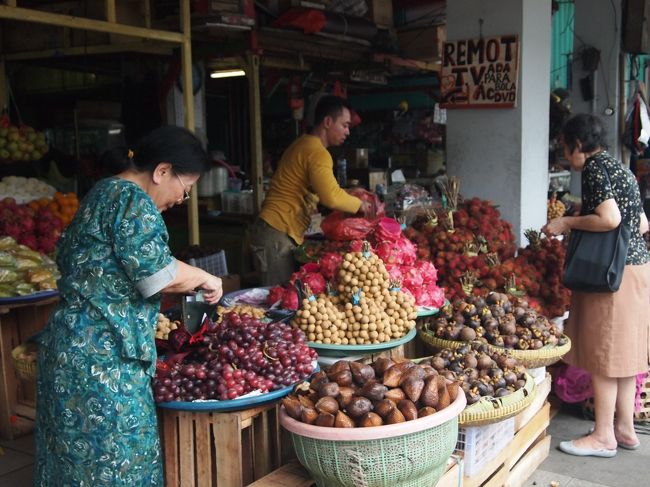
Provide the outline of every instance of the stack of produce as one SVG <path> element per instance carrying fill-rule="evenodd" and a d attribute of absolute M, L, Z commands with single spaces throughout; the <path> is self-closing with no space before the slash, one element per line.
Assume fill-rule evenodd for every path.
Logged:
<path fill-rule="evenodd" d="M 566 248 L 562 241 L 556 238 L 548 238 L 533 230 L 526 230 L 525 235 L 529 242 L 528 246 L 519 250 L 517 260 L 524 260 L 535 269 L 528 275 L 537 281 L 537 287 L 530 283 L 524 284 L 528 297 L 537 301 L 541 313 L 549 317 L 560 317 L 569 309 L 571 293 L 562 283 L 562 279 L 566 253 Z"/>
<path fill-rule="evenodd" d="M 229 313 L 235 313 L 239 315 L 247 315 L 251 316 L 256 319 L 260 320 L 264 319 L 265 315 L 265 310 L 259 307 L 246 304 L 235 304 L 235 305 L 226 307 L 219 305 L 217 308 L 216 312 L 218 316 L 217 322 L 219 323 L 223 321 L 225 315 Z"/>
<path fill-rule="evenodd" d="M 4 298 L 28 295 L 40 291 L 56 289 L 56 280 L 59 276 L 55 263 L 49 258 L 23 245 L 19 244 L 11 237 L 1 237 L 0 242 L 0 298 Z"/>
<path fill-rule="evenodd" d="M 439 339 L 457 341 L 478 341 L 496 346 L 519 350 L 537 350 L 547 346 L 563 345 L 568 341 L 552 322 L 529 306 L 525 299 L 515 298 L 503 293 L 493 292 L 485 298 L 481 296 L 472 296 L 456 300 L 451 304 L 445 306 L 434 316 L 427 318 L 423 328 L 424 332 L 429 332 Z"/>
<path fill-rule="evenodd" d="M 19 176 L 5 176 L 0 182 L 0 199 L 11 198 L 18 204 L 28 203 L 41 198 L 52 198 L 57 191 L 54 187 L 36 178 L 27 178 Z"/>
<path fill-rule="evenodd" d="M 447 212 L 440 212 L 416 219 L 413 224 L 404 233 L 418 246 L 418 257 L 432 260 L 438 272 L 439 285 L 445 288 L 445 293 L 450 300 L 467 295 L 467 286 L 463 288 L 463 279 L 473 281 L 487 279 L 494 283 L 494 288 L 502 286 L 508 277 L 514 270 L 512 263 L 501 265 L 513 258 L 516 248 L 510 224 L 500 218 L 500 213 L 492 203 L 474 198 L 461 203 L 458 209 Z"/>
<path fill-rule="evenodd" d="M 79 202 L 76 194 L 71 192 L 69 194 L 56 191 L 52 198 L 43 197 L 28 203 L 28 205 L 36 214 L 42 209 L 49 209 L 53 215 L 57 217 L 62 221 L 63 227 L 65 227 L 71 222 L 79 207 Z"/>
<path fill-rule="evenodd" d="M 455 400 L 460 389 L 458 382 L 450 383 L 430 365 L 421 365 L 407 360 L 396 362 L 390 359 L 380 358 L 372 366 L 350 361 L 341 360 L 332 365 L 329 369 L 314 374 L 310 383 L 296 389 L 296 393 L 286 397 L 283 401 L 287 414 L 298 421 L 319 426 L 343 428 L 368 427 L 402 423 L 430 415 L 447 407 Z"/>
<path fill-rule="evenodd" d="M 563 217 L 566 212 L 566 206 L 562 201 L 557 199 L 556 193 L 553 193 L 549 199 L 547 203 L 547 220 L 549 221 L 555 218 Z"/>
<path fill-rule="evenodd" d="M 413 297 L 399 289 L 395 283 L 391 283 L 390 276 L 382 260 L 365 247 L 363 251 L 346 253 L 342 259 L 331 292 L 322 293 L 316 296 L 309 293 L 303 300 L 292 324 L 306 332 L 310 341 L 319 343 L 351 345 L 387 342 L 401 337 L 414 327 L 417 314 Z"/>
<path fill-rule="evenodd" d="M 501 219 L 499 212 L 490 202 L 474 198 L 456 204 L 458 185 L 452 185 L 446 191 L 450 211 L 440 211 L 417 218 L 405 233 L 417 246 L 418 256 L 432 260 L 438 273 L 438 284 L 444 288 L 447 298 L 452 301 L 471 294 L 485 296 L 490 292 L 503 290 L 518 295 L 525 295 L 529 297 L 531 305 L 548 316 L 561 316 L 569 307 L 569 292 L 560 285 L 565 251 L 561 242 L 554 239 L 537 239 L 524 249 L 519 249 L 519 255 L 515 257 L 515 240 L 509 223 Z M 554 203 L 554 211 L 559 211 L 559 205 Z"/>
<path fill-rule="evenodd" d="M 64 226 L 63 221 L 58 217 L 47 207 L 40 207 L 35 210 L 28 205 L 19 205 L 11 198 L 5 198 L 0 203 L 0 236 L 8 236 L 36 251 L 46 254 L 50 254 L 55 250 L 55 246 Z"/>
<path fill-rule="evenodd" d="M 180 325 L 180 321 L 171 321 L 169 317 L 159 312 L 155 335 L 156 339 L 163 340 L 167 340 L 170 332 L 177 329 Z"/>
<path fill-rule="evenodd" d="M 471 405 L 479 401 L 483 397 L 504 397 L 526 386 L 525 369 L 514 357 L 507 354 L 493 351 L 483 344 L 473 343 L 468 343 L 457 349 L 444 349 L 433 356 L 420 362 L 423 365 L 430 365 L 442 376 L 459 383 L 466 396 L 467 404 Z"/>
<path fill-rule="evenodd" d="M 384 217 L 377 220 L 368 235 L 369 240 L 365 242 L 360 240 L 340 241 L 326 241 L 310 253 L 315 261 L 306 263 L 300 271 L 294 274 L 286 287 L 272 289 L 269 298 L 269 306 L 281 301 L 281 306 L 288 309 L 296 309 L 298 305 L 298 298 L 294 287 L 297 280 L 308 284 L 315 295 L 324 291 L 326 283 L 334 279 L 343 254 L 361 251 L 364 244 L 369 245 L 370 250 L 376 254 L 383 262 L 392 279 L 399 282 L 402 290 L 411 294 L 418 306 L 441 307 L 445 300 L 443 289 L 438 286 L 438 273 L 435 266 L 428 260 L 422 260 L 412 242 L 402 234 L 401 225 L 396 220 Z"/>
<path fill-rule="evenodd" d="M 169 333 L 169 341 L 175 353 L 163 360 L 159 359 L 153 384 L 155 402 L 203 400 L 207 399 L 230 400 L 254 391 L 268 392 L 285 387 L 309 377 L 313 371 L 313 362 L 317 357 L 315 351 L 307 346 L 303 332 L 283 323 L 269 323 L 245 314 L 241 315 L 232 312 L 224 315 L 221 323 L 211 323 L 192 337 L 182 325 Z"/>
<path fill-rule="evenodd" d="M 25 125 L 18 126 L 10 124 L 8 117 L 4 116 L 0 118 L 0 162 L 7 163 L 22 161 L 35 161 L 39 160 L 48 152 L 49 148 L 44 132 L 38 132 L 32 127 Z"/>

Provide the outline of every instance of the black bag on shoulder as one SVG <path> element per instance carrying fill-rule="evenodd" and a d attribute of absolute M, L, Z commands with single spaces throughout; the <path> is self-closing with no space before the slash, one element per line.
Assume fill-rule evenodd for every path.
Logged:
<path fill-rule="evenodd" d="M 574 291 L 587 292 L 614 292 L 619 289 L 623 275 L 631 233 L 630 227 L 621 223 L 617 228 L 604 232 L 592 232 L 572 229 L 566 255 L 563 282 L 564 286 Z"/>

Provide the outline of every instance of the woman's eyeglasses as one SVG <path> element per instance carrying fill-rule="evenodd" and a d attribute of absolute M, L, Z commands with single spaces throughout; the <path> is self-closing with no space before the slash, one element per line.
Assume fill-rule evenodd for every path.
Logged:
<path fill-rule="evenodd" d="M 175 173 L 179 181 L 182 185 L 183 187 L 183 191 L 184 195 L 183 196 L 182 201 L 186 201 L 190 199 L 190 194 L 188 190 L 186 190 L 186 186 L 185 184 L 177 173 Z"/>

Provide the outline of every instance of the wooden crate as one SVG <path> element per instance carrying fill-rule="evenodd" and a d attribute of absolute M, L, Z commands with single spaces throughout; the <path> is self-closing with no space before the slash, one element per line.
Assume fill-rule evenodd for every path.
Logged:
<path fill-rule="evenodd" d="M 496 457 L 489 462 L 477 473 L 471 477 L 462 476 L 462 487 L 521 487 L 548 455 L 550 450 L 550 436 L 546 435 L 546 429 L 550 420 L 550 405 L 546 402 L 529 422 L 521 427 L 512 440 Z M 458 472 L 448 470 L 440 481 L 438 486 L 460 486 Z"/>
<path fill-rule="evenodd" d="M 29 432 L 33 429 L 35 414 L 35 382 L 18 379 L 15 372 L 10 351 L 17 346 L 24 343 L 45 326 L 58 301 L 58 297 L 49 297 L 31 303 L 11 304 L 0 306 L 0 437 L 4 439 L 12 439 Z"/>
<path fill-rule="evenodd" d="M 268 474 L 293 458 L 293 449 L 290 436 L 280 427 L 277 402 L 242 411 L 226 413 L 180 411 L 160 408 L 159 418 L 165 473 L 165 486 L 172 487 L 242 487 Z"/>

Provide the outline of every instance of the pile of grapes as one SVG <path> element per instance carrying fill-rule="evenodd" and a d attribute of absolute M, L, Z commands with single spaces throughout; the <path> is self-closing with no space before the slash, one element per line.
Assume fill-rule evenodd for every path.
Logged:
<path fill-rule="evenodd" d="M 171 363 L 159 360 L 153 383 L 155 402 L 206 400 L 231 400 L 255 390 L 265 393 L 293 384 L 310 376 L 313 371 L 313 362 L 317 357 L 315 350 L 308 348 L 303 331 L 282 323 L 266 323 L 247 314 L 240 315 L 232 312 L 225 315 L 220 323 L 212 323 L 200 340 L 188 347 L 186 356 L 180 361 Z"/>

